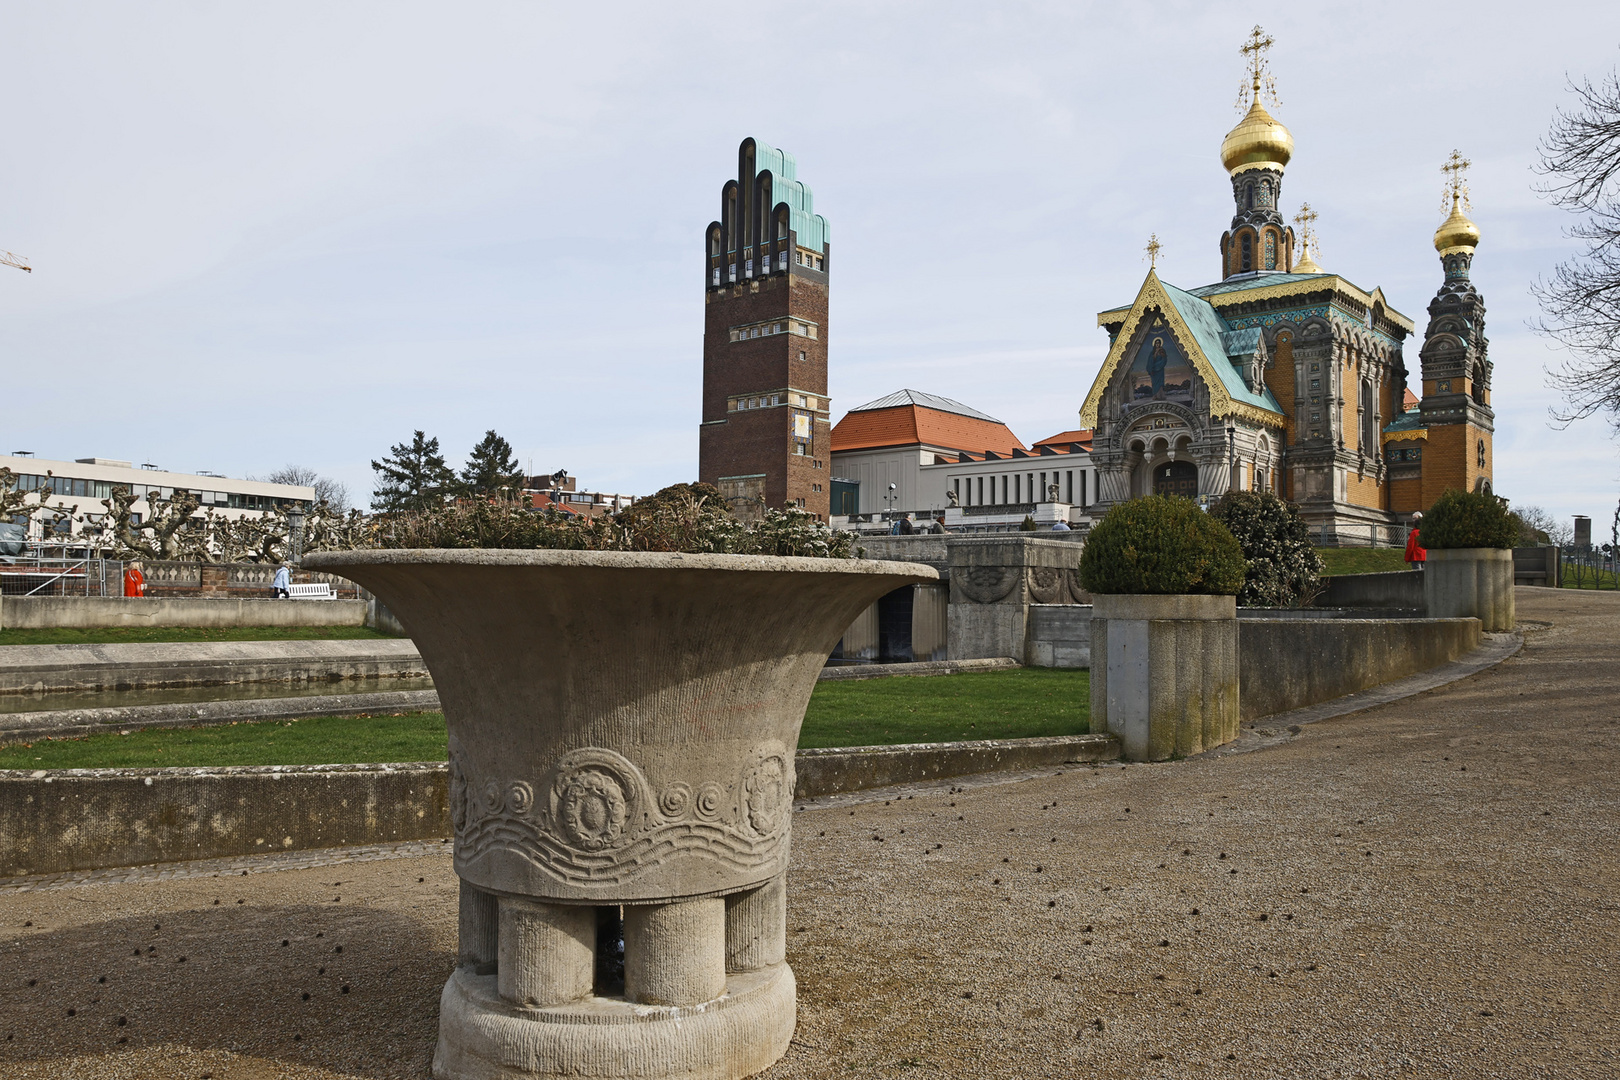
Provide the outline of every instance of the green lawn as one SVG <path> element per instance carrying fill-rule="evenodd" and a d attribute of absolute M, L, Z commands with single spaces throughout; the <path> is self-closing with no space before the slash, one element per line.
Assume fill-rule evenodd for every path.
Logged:
<path fill-rule="evenodd" d="M 1083 734 L 1089 730 L 1089 671 L 1019 670 L 931 677 L 903 677 L 821 683 L 814 692 L 799 743 L 803 748 Z M 447 750 L 442 715 L 434 711 L 388 715 L 313 718 L 180 729 L 152 729 L 0 747 L 0 770 L 170 766 L 283 765 L 445 760 Z"/>
<path fill-rule="evenodd" d="M 1316 548 L 1326 565 L 1325 575 L 1330 576 L 1399 571 L 1409 569 L 1404 560 L 1404 549 L 1390 548 Z"/>
<path fill-rule="evenodd" d="M 64 628 L 0 630 L 0 645 L 214 642 L 297 640 L 347 640 L 387 638 L 391 636 L 365 627 L 347 626 L 318 627 L 167 628 L 157 627 L 132 627 L 77 629 Z"/>

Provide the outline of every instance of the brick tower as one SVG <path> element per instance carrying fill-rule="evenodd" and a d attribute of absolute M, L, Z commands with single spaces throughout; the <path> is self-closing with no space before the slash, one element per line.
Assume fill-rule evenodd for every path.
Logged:
<path fill-rule="evenodd" d="M 796 178 L 796 159 L 749 137 L 740 144 L 738 174 L 722 190 L 722 217 L 706 229 L 705 321 L 699 479 L 715 485 L 740 517 L 756 516 L 763 507 L 798 506 L 827 520 L 830 496 L 830 408 L 827 396 L 828 231 L 825 219 L 814 213 L 812 192 Z"/>

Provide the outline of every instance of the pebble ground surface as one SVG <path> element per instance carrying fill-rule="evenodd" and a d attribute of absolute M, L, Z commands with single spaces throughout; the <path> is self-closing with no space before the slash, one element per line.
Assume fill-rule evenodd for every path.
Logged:
<path fill-rule="evenodd" d="M 869 1077 L 1508 1077 L 1620 1077 L 1620 876 L 1615 843 L 1620 833 L 1620 594 L 1519 589 L 1522 653 L 1452 686 L 1346 717 L 1268 734 L 1265 720 L 1227 752 L 1163 765 L 1100 766 L 830 799 L 798 812 L 789 905 L 789 957 L 799 981 L 799 1031 L 769 1080 Z M 454 961 L 456 888 L 446 845 L 421 844 L 327 860 L 308 854 L 0 887 L 0 1075 L 12 1080 L 79 1077 L 227 1079 L 428 1076 L 440 989 Z"/>

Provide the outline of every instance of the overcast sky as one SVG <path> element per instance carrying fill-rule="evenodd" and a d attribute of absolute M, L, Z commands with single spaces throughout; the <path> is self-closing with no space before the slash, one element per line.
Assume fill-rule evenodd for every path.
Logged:
<path fill-rule="evenodd" d="M 1232 124 L 1253 4 L 946 4 L 939 2 L 842 4 L 23 4 L 0 4 L 0 246 L 31 257 L 32 276 L 0 267 L 0 356 L 5 357 L 0 448 L 65 459 L 94 455 L 244 476 L 296 461 L 343 480 L 363 502 L 372 482 L 368 461 L 422 427 L 459 463 L 487 427 L 500 431 L 535 472 L 567 468 L 588 488 L 639 494 L 697 475 L 704 235 L 745 135 L 794 152 L 832 231 L 830 346 L 834 414 L 904 387 L 950 396 L 1001 418 L 1027 443 L 1072 427 L 1107 346 L 1094 313 L 1133 299 L 1147 268 L 1141 248 L 1157 232 L 1164 280 L 1189 288 L 1219 277 L 1218 240 L 1233 211 L 1217 148 Z M 1430 238 L 1441 217 L 1441 162 L 1455 146 L 1472 159 L 1473 217 L 1484 233 L 1474 272 L 1489 307 L 1499 493 L 1607 523 L 1620 493 L 1620 453 L 1601 421 L 1551 430 L 1543 369 L 1559 355 L 1528 330 L 1531 283 L 1571 252 L 1566 217 L 1533 192 L 1535 148 L 1572 75 L 1600 76 L 1620 61 L 1620 4 L 1522 4 L 1265 5 L 1283 120 L 1297 141 L 1282 193 L 1287 217 L 1306 199 L 1319 211 L 1320 264 L 1386 296 L 1421 327 L 1442 274 Z"/>

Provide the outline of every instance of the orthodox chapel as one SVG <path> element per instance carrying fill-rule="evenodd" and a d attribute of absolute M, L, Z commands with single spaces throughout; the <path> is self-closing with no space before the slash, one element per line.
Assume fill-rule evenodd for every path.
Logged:
<path fill-rule="evenodd" d="M 1246 114 L 1221 144 L 1221 161 L 1230 178 L 1235 213 L 1219 244 L 1220 277 L 1213 283 L 1185 289 L 1161 280 L 1152 266 L 1132 303 L 1099 313 L 1098 323 L 1109 335 L 1110 349 L 1080 411 L 1081 428 L 1091 429 L 1097 512 L 1133 496 L 1162 493 L 1211 498 L 1233 490 L 1268 490 L 1297 503 L 1308 523 L 1331 528 L 1392 525 L 1429 506 L 1445 489 L 1490 490 L 1492 471 L 1491 372 L 1482 298 L 1471 281 L 1471 263 L 1481 235 L 1466 214 L 1465 162 L 1455 151 L 1444 167 L 1449 214 L 1432 238 L 1441 262 L 1441 280 L 1417 346 L 1418 376 L 1413 379 L 1404 349 L 1418 327 L 1376 288 L 1367 289 L 1315 264 L 1310 253 L 1314 215 L 1306 204 L 1290 226 L 1281 215 L 1281 186 L 1293 152 L 1293 136 L 1261 103 L 1270 86 L 1265 57 L 1272 40 L 1257 27 L 1247 42 Z M 1147 247 L 1156 264 L 1157 238 Z"/>

